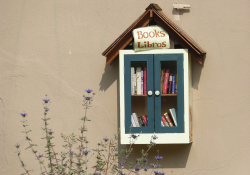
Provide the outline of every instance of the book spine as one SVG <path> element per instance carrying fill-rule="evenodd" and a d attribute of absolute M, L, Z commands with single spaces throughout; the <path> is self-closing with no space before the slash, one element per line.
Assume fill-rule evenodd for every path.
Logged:
<path fill-rule="evenodd" d="M 136 125 L 133 118 L 133 113 L 131 116 L 131 122 L 133 127 L 136 127 Z"/>
<path fill-rule="evenodd" d="M 134 119 L 137 127 L 141 127 L 140 126 L 138 119 L 138 116 L 135 112 L 134 114 Z"/>
<path fill-rule="evenodd" d="M 172 74 L 170 74 L 169 79 L 169 86 L 168 93 L 170 94 L 171 93 L 172 83 Z"/>
<path fill-rule="evenodd" d="M 177 125 L 177 121 L 176 112 L 175 108 L 171 108 L 170 110 L 169 108 L 170 114 L 175 125 L 176 127 Z"/>
<path fill-rule="evenodd" d="M 141 94 L 144 94 L 144 87 L 143 84 L 144 86 L 143 81 L 144 73 L 142 69 L 141 72 Z"/>
<path fill-rule="evenodd" d="M 141 67 L 137 67 L 136 69 L 136 73 L 137 87 L 137 95 L 141 95 Z"/>
<path fill-rule="evenodd" d="M 135 113 L 131 114 L 133 115 L 133 119 L 136 126 L 137 127 L 139 127 L 140 126 L 137 119 L 137 114 Z"/>
<path fill-rule="evenodd" d="M 175 76 L 175 92 L 177 95 L 177 73 Z"/>
<path fill-rule="evenodd" d="M 147 94 L 147 69 L 148 68 L 144 67 L 144 74 L 143 79 L 144 77 L 143 88 L 143 94 Z"/>
<path fill-rule="evenodd" d="M 161 121 L 161 127 L 165 127 L 164 123 Z"/>
<path fill-rule="evenodd" d="M 148 122 L 146 116 L 144 115 L 143 114 L 142 118 L 146 126 L 148 126 Z"/>
<path fill-rule="evenodd" d="M 135 71 L 134 67 L 131 67 L 131 95 L 134 95 L 135 94 L 135 90 L 134 79 L 134 72 L 135 74 L 134 69 Z"/>
<path fill-rule="evenodd" d="M 169 76 L 169 71 L 171 70 L 167 69 L 166 70 L 164 79 L 163 88 L 163 94 L 166 94 L 167 93 L 167 89 Z"/>
<path fill-rule="evenodd" d="M 162 121 L 164 125 L 168 127 L 169 125 L 167 121 L 164 116 L 161 116 L 161 121 Z"/>
<path fill-rule="evenodd" d="M 170 93 L 174 94 L 175 92 L 175 75 L 173 75 L 172 80 L 172 92 Z"/>
<path fill-rule="evenodd" d="M 139 119 L 141 123 L 141 126 L 145 127 L 146 126 L 142 118 L 142 116 L 140 116 Z"/>
<path fill-rule="evenodd" d="M 134 91 L 136 95 L 137 93 L 137 84 L 136 77 L 136 73 L 134 73 Z"/>
<path fill-rule="evenodd" d="M 164 70 L 161 70 L 161 94 L 163 91 L 162 92 L 163 89 L 163 84 L 164 74 Z"/>
<path fill-rule="evenodd" d="M 140 126 L 143 126 L 143 121 L 142 123 L 141 118 L 142 117 L 138 116 L 138 121 Z"/>
<path fill-rule="evenodd" d="M 169 113 L 164 113 L 164 115 L 170 127 L 173 127 L 174 126 L 168 114 Z"/>

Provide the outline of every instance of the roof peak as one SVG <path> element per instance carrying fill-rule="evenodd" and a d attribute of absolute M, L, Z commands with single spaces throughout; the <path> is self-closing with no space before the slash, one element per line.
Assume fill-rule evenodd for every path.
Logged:
<path fill-rule="evenodd" d="M 162 11 L 162 10 L 158 4 L 152 3 L 145 9 L 146 11 L 150 9 L 154 9 L 158 11 Z"/>

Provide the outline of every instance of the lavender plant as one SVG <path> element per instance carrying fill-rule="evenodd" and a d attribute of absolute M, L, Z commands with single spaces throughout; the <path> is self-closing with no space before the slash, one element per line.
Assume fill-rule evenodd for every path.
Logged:
<path fill-rule="evenodd" d="M 54 132 L 51 127 L 50 129 L 48 121 L 51 119 L 48 116 L 50 109 L 50 100 L 47 96 L 43 100 L 43 110 L 44 108 L 43 117 L 44 127 L 42 128 L 45 133 L 45 137 L 43 138 L 46 142 L 46 150 L 44 154 L 39 154 L 35 148 L 37 145 L 33 143 L 28 134 L 32 131 L 27 129 L 28 125 L 26 119 L 27 113 L 21 113 L 22 118 L 22 122 L 24 129 L 25 139 L 28 143 L 28 147 L 25 149 L 30 149 L 40 165 L 40 174 L 55 175 L 79 175 L 84 174 L 99 175 L 103 174 L 105 175 L 109 174 L 128 175 L 132 173 L 135 174 L 139 174 L 139 171 L 145 171 L 145 174 L 149 173 L 148 159 L 147 158 L 150 150 L 156 145 L 155 141 L 158 137 L 156 135 L 152 135 L 150 142 L 147 146 L 147 150 L 141 150 L 141 157 L 136 159 L 135 163 L 133 162 L 128 162 L 128 158 L 133 154 L 133 146 L 140 135 L 132 134 L 130 136 L 130 142 L 129 149 L 122 150 L 118 153 L 118 140 L 119 134 L 114 134 L 113 138 L 104 137 L 102 141 L 98 143 L 96 149 L 90 149 L 88 146 L 88 140 L 84 133 L 88 131 L 86 125 L 91 120 L 87 117 L 87 113 L 91 105 L 91 103 L 95 94 L 91 89 L 86 89 L 86 93 L 83 97 L 83 106 L 85 110 L 84 115 L 81 119 L 83 125 L 79 128 L 79 132 L 78 136 L 73 133 L 68 135 L 64 134 L 60 134 L 65 144 L 61 145 L 67 150 L 60 153 L 60 159 L 58 154 L 54 148 L 55 146 L 52 141 L 54 137 Z M 29 174 L 33 171 L 26 168 L 26 166 L 21 158 L 20 144 L 16 144 L 15 146 L 17 150 L 16 152 L 24 172 L 22 175 Z M 160 166 L 159 162 L 162 158 L 159 154 L 155 157 L 158 163 L 151 165 L 153 168 L 150 174 L 154 171 L 154 174 L 161 175 L 165 174 L 158 171 Z M 92 173 L 89 173 L 88 166 L 89 159 L 93 157 L 88 155 L 92 150 L 96 159 Z M 48 159 L 45 161 L 42 159 L 44 158 Z M 46 167 L 45 162 L 49 164 Z"/>

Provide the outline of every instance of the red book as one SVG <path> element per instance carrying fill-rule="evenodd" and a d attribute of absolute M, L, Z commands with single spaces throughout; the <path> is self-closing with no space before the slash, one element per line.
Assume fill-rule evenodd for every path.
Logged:
<path fill-rule="evenodd" d="M 144 77 L 143 86 L 143 94 L 147 94 L 147 69 L 148 68 L 144 67 L 144 74 L 143 79 Z"/>
<path fill-rule="evenodd" d="M 167 94 L 167 90 L 169 75 L 169 71 L 171 70 L 167 69 L 166 68 L 165 78 L 164 76 L 163 90 L 163 94 Z"/>
<path fill-rule="evenodd" d="M 144 115 L 143 114 L 142 118 L 144 122 L 146 125 L 147 126 L 148 126 L 148 122 L 146 116 Z"/>
<path fill-rule="evenodd" d="M 161 116 L 161 119 L 163 123 L 165 126 L 169 126 L 169 125 L 165 117 L 163 116 Z"/>

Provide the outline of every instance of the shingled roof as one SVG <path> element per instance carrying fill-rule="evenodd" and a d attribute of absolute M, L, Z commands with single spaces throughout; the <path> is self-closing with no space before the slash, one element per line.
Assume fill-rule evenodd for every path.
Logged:
<path fill-rule="evenodd" d="M 119 50 L 122 50 L 127 46 L 133 41 L 133 38 L 132 33 L 133 29 L 146 26 L 153 20 L 160 26 L 178 43 L 184 48 L 187 48 L 189 52 L 192 56 L 194 58 L 202 65 L 204 61 L 204 57 L 206 53 L 194 40 L 190 37 L 179 27 L 170 20 L 167 16 L 163 14 L 162 9 L 156 4 L 150 4 L 146 9 L 144 13 L 133 23 L 107 48 L 102 54 L 102 55 L 106 57 L 106 65 L 108 65 L 116 58 L 118 58 L 119 52 Z"/>

